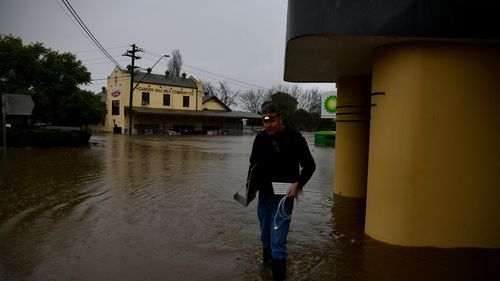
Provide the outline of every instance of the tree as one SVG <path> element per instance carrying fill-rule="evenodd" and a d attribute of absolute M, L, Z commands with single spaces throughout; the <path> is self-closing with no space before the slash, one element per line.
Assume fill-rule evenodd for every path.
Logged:
<path fill-rule="evenodd" d="M 79 89 L 79 85 L 88 84 L 91 76 L 84 65 L 71 53 L 59 53 L 49 48 L 45 48 L 40 42 L 24 46 L 21 39 L 9 35 L 0 39 L 0 91 L 4 93 L 27 94 L 32 96 L 35 106 L 32 117 L 37 122 L 59 125 L 72 125 L 77 126 L 94 123 L 102 119 L 105 113 L 105 104 L 89 96 L 90 92 L 86 92 Z M 82 116 L 77 118 L 73 117 L 76 113 Z"/>
<path fill-rule="evenodd" d="M 294 114 L 297 108 L 297 103 L 298 105 L 297 99 L 293 97 L 287 93 L 282 92 L 278 92 L 271 95 L 271 102 L 275 103 L 279 105 L 281 109 L 283 118 L 290 124 L 293 126 L 295 122 L 294 121 Z"/>
<path fill-rule="evenodd" d="M 23 46 L 21 39 L 9 35 L 4 37 L 0 38 L 0 93 L 23 94 L 31 94 L 30 88 L 33 86 L 35 80 L 35 76 L 40 70 L 38 65 L 34 63 L 40 57 L 45 55 L 46 49 L 39 43 Z"/>
<path fill-rule="evenodd" d="M 227 84 L 227 82 L 219 81 L 218 83 L 218 87 L 216 87 L 210 82 L 206 81 L 202 81 L 203 87 L 203 91 L 205 96 L 215 96 L 223 103 L 228 107 L 235 106 L 237 105 L 237 98 L 239 95 L 239 91 L 233 91 Z"/>
<path fill-rule="evenodd" d="M 211 84 L 211 82 L 206 81 L 202 81 L 204 95 L 207 96 L 209 96 L 216 95 L 216 91 L 215 87 Z"/>
<path fill-rule="evenodd" d="M 261 90 L 256 91 L 252 90 L 250 90 L 243 93 L 239 96 L 239 100 L 241 101 L 243 109 L 249 111 L 253 113 L 257 113 L 260 111 L 262 102 L 264 99 L 264 92 Z"/>
<path fill-rule="evenodd" d="M 279 92 L 287 93 L 292 97 L 296 99 L 298 103 L 297 108 L 302 109 L 309 112 L 315 112 L 319 109 L 320 110 L 319 104 L 321 100 L 321 97 L 317 88 L 307 90 L 303 90 L 301 87 L 296 84 L 290 85 L 279 84 L 272 87 L 269 92 L 271 94 Z"/>
<path fill-rule="evenodd" d="M 269 89 L 268 93 L 268 97 L 270 100 L 270 96 L 273 94 L 278 92 L 287 93 L 289 92 L 289 87 L 287 85 L 283 84 L 276 84 L 270 89 Z"/>
<path fill-rule="evenodd" d="M 321 109 L 321 96 L 318 89 L 317 88 L 313 88 L 308 90 L 300 91 L 296 98 L 297 98 L 299 104 L 298 107 L 299 109 L 303 109 L 309 112 L 315 112 L 320 113 Z"/>
<path fill-rule="evenodd" d="M 239 92 L 238 91 L 234 91 L 228 86 L 226 82 L 219 81 L 219 86 L 216 90 L 215 94 L 219 100 L 224 103 L 227 107 L 235 106 L 237 105 L 236 98 L 239 94 Z"/>
<path fill-rule="evenodd" d="M 172 75 L 175 77 L 180 77 L 183 61 L 182 57 L 180 53 L 179 49 L 174 49 L 172 52 L 171 58 L 168 63 L 168 70 L 170 73 L 170 75 Z"/>
<path fill-rule="evenodd" d="M 322 125 L 321 112 L 321 96 L 318 89 L 316 88 L 305 90 L 301 89 L 297 84 L 290 85 L 279 84 L 274 86 L 269 92 L 270 96 L 264 98 L 264 101 L 272 101 L 278 103 L 283 108 L 284 116 L 289 124 L 300 130 L 305 130 L 309 131 L 316 130 Z"/>
<path fill-rule="evenodd" d="M 88 91 L 78 90 L 73 94 L 66 99 L 65 105 L 66 109 L 63 113 L 61 124 L 65 125 L 80 124 L 95 124 L 99 122 L 105 118 L 106 108 L 105 103 L 101 102 L 99 97 L 93 93 Z"/>

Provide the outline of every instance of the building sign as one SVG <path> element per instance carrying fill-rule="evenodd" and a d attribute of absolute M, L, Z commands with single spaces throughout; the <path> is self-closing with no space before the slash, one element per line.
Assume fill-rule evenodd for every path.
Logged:
<path fill-rule="evenodd" d="M 119 89 L 115 88 L 113 89 L 112 90 L 112 94 L 111 92 L 112 97 L 117 97 L 121 95 L 119 94 L 121 94 Z"/>
<path fill-rule="evenodd" d="M 337 90 L 333 91 L 323 92 L 321 95 L 321 118 L 331 118 L 335 119 L 336 117 L 337 101 Z"/>
<path fill-rule="evenodd" d="M 154 88 L 152 87 L 141 86 L 137 87 L 137 90 L 145 92 L 165 94 L 178 94 L 187 95 L 191 95 L 194 93 L 191 91 L 185 91 L 170 89 Z"/>

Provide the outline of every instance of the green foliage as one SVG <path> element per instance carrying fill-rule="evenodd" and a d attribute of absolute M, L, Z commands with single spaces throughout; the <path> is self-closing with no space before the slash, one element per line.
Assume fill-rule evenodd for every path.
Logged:
<path fill-rule="evenodd" d="M 90 83 L 91 77 L 85 66 L 71 53 L 59 53 L 38 43 L 23 45 L 22 39 L 11 36 L 6 36 L 0 39 L 0 93 L 27 94 L 32 96 L 35 106 L 32 117 L 37 122 L 59 125 L 69 125 L 78 126 L 100 122 L 105 114 L 105 104 L 90 92 L 80 90 L 78 86 Z"/>
<path fill-rule="evenodd" d="M 89 133 L 81 131 L 55 130 L 41 129 L 9 129 L 7 132 L 7 143 L 9 147 L 45 147 L 68 146 L 79 146 L 88 144 L 91 135 Z M 0 139 L 0 145 L 4 145 L 2 139 Z"/>
<path fill-rule="evenodd" d="M 271 95 L 271 101 L 279 105 L 281 109 L 283 118 L 289 122 L 289 123 L 293 125 L 294 123 L 294 114 L 297 109 L 298 102 L 297 99 L 286 93 L 282 92 L 278 92 Z"/>
<path fill-rule="evenodd" d="M 67 125 L 78 124 L 94 124 L 99 122 L 105 118 L 106 107 L 105 103 L 101 102 L 99 97 L 91 92 L 87 91 L 78 90 L 73 94 L 65 99 L 65 104 L 66 110 L 60 114 L 63 118 L 61 124 Z"/>
<path fill-rule="evenodd" d="M 299 130 L 310 131 L 315 131 L 319 129 L 328 130 L 335 130 L 335 122 L 331 119 L 321 119 L 320 113 L 321 109 L 320 100 L 321 98 L 318 93 L 314 91 L 306 92 L 301 94 L 310 96 L 308 98 L 309 102 L 306 108 L 297 108 L 298 104 L 297 98 L 296 98 L 289 94 L 284 92 L 277 92 L 269 96 L 269 100 L 279 105 L 281 109 L 287 125 L 289 125 Z"/>
<path fill-rule="evenodd" d="M 2 93 L 21 94 L 29 93 L 35 79 L 36 74 L 39 70 L 37 65 L 32 63 L 45 54 L 45 49 L 40 43 L 23 46 L 21 39 L 7 36 L 0 39 L 0 90 Z"/>

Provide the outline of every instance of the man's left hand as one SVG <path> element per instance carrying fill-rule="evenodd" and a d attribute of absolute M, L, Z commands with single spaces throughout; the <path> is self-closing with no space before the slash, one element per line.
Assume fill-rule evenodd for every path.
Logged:
<path fill-rule="evenodd" d="M 300 186 L 298 182 L 294 182 L 296 183 L 291 184 L 287 191 L 286 196 L 290 198 L 294 198 L 297 197 L 298 194 L 300 189 Z"/>

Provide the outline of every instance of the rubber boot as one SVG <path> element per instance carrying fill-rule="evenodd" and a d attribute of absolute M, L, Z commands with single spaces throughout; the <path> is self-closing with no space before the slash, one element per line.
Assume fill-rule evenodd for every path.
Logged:
<path fill-rule="evenodd" d="M 282 259 L 284 260 L 274 260 L 272 261 L 272 265 L 273 281 L 280 281 L 285 280 L 286 276 L 286 259 Z"/>
<path fill-rule="evenodd" d="M 263 248 L 263 262 L 264 266 L 271 266 L 272 262 L 272 259 L 271 248 Z"/>

